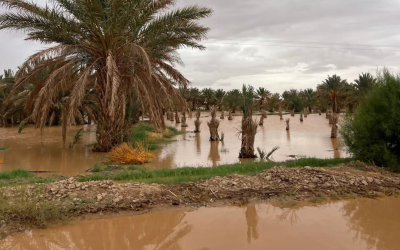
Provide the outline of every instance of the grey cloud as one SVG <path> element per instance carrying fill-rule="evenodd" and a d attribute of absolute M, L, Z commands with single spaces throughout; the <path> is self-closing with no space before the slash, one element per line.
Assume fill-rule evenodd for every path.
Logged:
<path fill-rule="evenodd" d="M 200 22 L 211 28 L 208 38 L 204 43 L 208 48 L 204 51 L 184 49 L 180 51 L 185 67 L 177 66 L 196 87 L 222 87 L 226 89 L 239 87 L 243 82 L 266 87 L 272 91 L 281 92 L 286 89 L 314 87 L 328 75 L 338 74 L 352 82 L 360 72 L 375 72 L 377 68 L 386 67 L 397 72 L 400 52 L 400 47 L 363 46 L 359 44 L 376 45 L 399 45 L 400 37 L 397 33 L 400 9 L 400 2 L 392 0 L 311 0 L 307 1 L 291 0 L 202 0 L 178 0 L 177 7 L 196 4 L 214 9 L 213 16 Z M 0 68 L 16 68 L 28 56 L 42 47 L 38 43 L 24 42 L 22 34 L 1 31 L 0 36 Z M 43 0 L 38 1 L 43 4 Z"/>

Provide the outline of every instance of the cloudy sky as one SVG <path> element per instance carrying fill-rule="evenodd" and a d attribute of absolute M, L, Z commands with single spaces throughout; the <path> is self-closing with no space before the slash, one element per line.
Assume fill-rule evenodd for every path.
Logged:
<path fill-rule="evenodd" d="M 351 82 L 362 72 L 370 72 L 374 74 L 378 68 L 386 67 L 395 72 L 399 72 L 400 52 L 400 35 L 397 31 L 400 23 L 400 0 L 271 0 L 178 0 L 178 6 L 198 4 L 212 8 L 214 12 L 212 17 L 201 22 L 211 28 L 208 38 L 204 43 L 207 48 L 204 52 L 186 49 L 179 51 L 186 66 L 180 68 L 184 75 L 191 80 L 193 86 L 201 88 L 207 87 L 229 89 L 238 88 L 244 83 L 257 87 L 262 86 L 273 92 L 282 92 L 287 89 L 294 88 L 298 89 L 313 88 L 329 75 L 337 74 Z M 20 32 L 2 31 L 0 35 L 0 70 L 8 68 L 16 69 L 30 54 L 44 47 L 39 43 L 24 41 L 24 34 Z M 44 0 L 39 0 L 38 3 L 44 3 Z"/>

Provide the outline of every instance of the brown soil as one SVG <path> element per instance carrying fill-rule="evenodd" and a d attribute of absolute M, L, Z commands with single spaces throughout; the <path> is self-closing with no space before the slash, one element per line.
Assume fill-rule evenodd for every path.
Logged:
<path fill-rule="evenodd" d="M 253 176 L 246 176 L 234 175 L 226 177 L 215 177 L 211 179 L 194 183 L 169 185 L 130 183 L 115 183 L 111 181 L 100 181 L 79 183 L 73 178 L 50 184 L 42 184 L 27 186 L 25 195 L 29 196 L 35 194 L 35 190 L 44 190 L 42 202 L 53 201 L 55 205 L 72 207 L 74 216 L 78 216 L 101 212 L 144 211 L 166 209 L 178 206 L 192 208 L 203 206 L 219 204 L 228 204 L 241 205 L 251 201 L 275 201 L 278 196 L 296 200 L 308 200 L 316 198 L 336 198 L 352 196 L 371 197 L 376 197 L 384 195 L 389 196 L 396 194 L 400 191 L 400 174 L 393 173 L 373 167 L 367 167 L 361 170 L 343 166 L 331 168 L 313 168 L 309 167 L 297 168 L 276 167 Z M 5 187 L 0 190 L 8 200 L 13 200 L 19 192 L 17 187 Z"/>

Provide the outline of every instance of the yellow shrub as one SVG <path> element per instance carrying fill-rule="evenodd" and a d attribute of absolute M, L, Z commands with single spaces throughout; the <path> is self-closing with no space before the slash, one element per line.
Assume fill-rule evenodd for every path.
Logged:
<path fill-rule="evenodd" d="M 109 154 L 109 161 L 117 163 L 128 164 L 142 164 L 146 163 L 150 159 L 154 158 L 155 156 L 147 149 L 140 143 L 136 143 L 136 144 L 135 148 L 134 148 L 126 143 L 117 146 L 112 149 Z"/>

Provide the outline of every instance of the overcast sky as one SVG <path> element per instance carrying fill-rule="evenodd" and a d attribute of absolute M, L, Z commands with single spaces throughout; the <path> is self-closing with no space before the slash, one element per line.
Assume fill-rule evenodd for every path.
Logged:
<path fill-rule="evenodd" d="M 201 22 L 211 28 L 208 38 L 204 43 L 208 49 L 201 51 L 183 49 L 180 53 L 185 65 L 181 70 L 192 82 L 193 86 L 201 88 L 207 87 L 228 89 L 239 88 L 244 83 L 257 87 L 262 86 L 273 92 L 280 92 L 292 88 L 300 89 L 314 88 L 329 75 L 337 74 L 351 82 L 362 72 L 370 72 L 374 74 L 378 68 L 386 67 L 395 72 L 399 72 L 400 47 L 400 37 L 398 33 L 400 22 L 400 0 L 240 0 L 178 0 L 178 6 L 197 4 L 214 9 L 213 16 Z M 16 69 L 28 56 L 44 47 L 38 43 L 24 41 L 24 34 L 20 32 L 0 31 L 0 70 L 8 68 Z M 43 4 L 45 0 L 39 0 Z"/>

